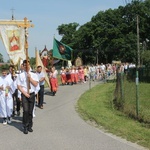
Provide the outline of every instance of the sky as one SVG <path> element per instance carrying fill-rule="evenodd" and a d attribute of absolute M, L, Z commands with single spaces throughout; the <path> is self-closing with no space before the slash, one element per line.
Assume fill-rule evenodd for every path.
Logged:
<path fill-rule="evenodd" d="M 52 49 L 53 45 L 53 39 L 54 35 L 57 40 L 61 40 L 62 37 L 59 35 L 57 30 L 58 26 L 64 24 L 72 23 L 75 22 L 80 24 L 78 25 L 82 25 L 90 21 L 92 17 L 96 15 L 99 11 L 104 11 L 110 8 L 113 9 L 117 8 L 120 6 L 125 6 L 127 1 L 128 0 L 0 0 L 0 20 L 4 20 L 8 19 L 8 20 L 12 18 L 12 13 L 13 13 L 15 20 L 22 20 L 26 17 L 28 18 L 27 19 L 33 21 L 30 23 L 34 25 L 34 27 L 28 29 L 29 34 L 28 39 L 29 48 L 28 49 L 29 57 L 35 57 L 35 49 L 39 50 L 43 50 L 45 47 L 45 45 L 48 50 Z M 5 62 L 9 59 L 4 46 L 1 40 L 0 41 L 0 52 L 3 56 Z"/>

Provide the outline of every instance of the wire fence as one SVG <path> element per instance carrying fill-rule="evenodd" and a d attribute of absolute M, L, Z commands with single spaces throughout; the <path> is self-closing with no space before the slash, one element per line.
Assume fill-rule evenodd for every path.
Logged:
<path fill-rule="evenodd" d="M 131 117 L 137 119 L 141 122 L 147 123 L 150 127 L 150 68 L 139 68 L 137 71 L 136 68 L 133 68 L 128 70 L 127 74 L 120 72 L 117 73 L 116 84 L 116 86 L 114 94 L 114 102 L 115 106 L 117 109 L 122 111 Z"/>

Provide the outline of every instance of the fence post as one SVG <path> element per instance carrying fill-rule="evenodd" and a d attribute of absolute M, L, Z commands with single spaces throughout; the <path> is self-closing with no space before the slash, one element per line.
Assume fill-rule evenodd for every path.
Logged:
<path fill-rule="evenodd" d="M 137 119 L 139 115 L 139 83 L 138 70 L 136 72 L 136 109 Z"/>
<path fill-rule="evenodd" d="M 124 98 L 123 94 L 124 96 L 123 92 L 124 94 L 123 87 L 123 73 L 121 71 L 120 75 L 120 79 L 121 87 L 121 99 L 122 103 L 121 101 L 122 105 L 122 107 L 124 102 L 122 101 L 124 101 L 123 96 Z"/>
<path fill-rule="evenodd" d="M 91 89 L 91 76 L 90 74 L 89 85 L 89 89 Z"/>

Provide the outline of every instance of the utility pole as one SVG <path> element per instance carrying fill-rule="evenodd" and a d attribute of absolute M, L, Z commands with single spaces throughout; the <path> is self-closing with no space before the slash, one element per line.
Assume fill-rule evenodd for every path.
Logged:
<path fill-rule="evenodd" d="M 138 118 L 139 112 L 139 78 L 138 73 L 139 75 L 138 71 L 139 73 L 138 69 L 140 66 L 140 50 L 139 35 L 139 17 L 137 14 L 137 63 L 136 78 L 136 113 Z"/>
<path fill-rule="evenodd" d="M 140 49 L 139 36 L 139 16 L 137 14 L 137 67 L 140 67 Z"/>
<path fill-rule="evenodd" d="M 96 54 L 97 52 L 97 63 L 98 65 L 98 60 L 99 62 L 98 57 L 98 48 Z"/>

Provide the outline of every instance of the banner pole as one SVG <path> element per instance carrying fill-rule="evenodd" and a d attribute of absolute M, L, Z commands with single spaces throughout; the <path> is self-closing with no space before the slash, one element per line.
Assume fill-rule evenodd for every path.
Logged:
<path fill-rule="evenodd" d="M 24 19 L 24 24 L 20 24 L 17 26 L 22 27 L 23 27 L 25 31 L 25 44 L 26 58 L 27 63 L 26 66 L 26 70 L 28 74 L 29 68 L 28 70 L 29 66 L 28 60 L 29 62 L 28 53 L 28 32 L 27 31 L 29 27 L 33 27 L 34 26 L 30 24 L 26 17 Z M 29 94 L 30 85 L 28 77 L 27 80 L 27 91 Z"/>

